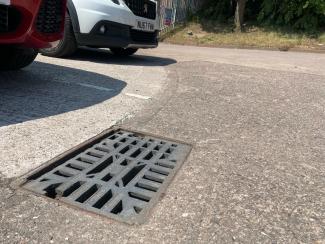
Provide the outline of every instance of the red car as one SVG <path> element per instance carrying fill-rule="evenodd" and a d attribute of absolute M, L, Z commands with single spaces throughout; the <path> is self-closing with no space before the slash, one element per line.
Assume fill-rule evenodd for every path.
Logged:
<path fill-rule="evenodd" d="M 0 70 L 10 70 L 23 68 L 31 63 L 36 58 L 39 48 L 47 48 L 51 47 L 51 43 L 61 39 L 63 35 L 64 22 L 66 9 L 66 0 L 0 0 Z"/>

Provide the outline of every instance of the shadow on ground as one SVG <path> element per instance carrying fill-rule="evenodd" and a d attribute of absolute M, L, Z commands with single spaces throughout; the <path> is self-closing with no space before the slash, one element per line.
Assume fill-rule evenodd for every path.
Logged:
<path fill-rule="evenodd" d="M 145 55 L 136 54 L 128 57 L 118 57 L 113 55 L 109 50 L 103 49 L 81 48 L 73 55 L 67 58 L 73 60 L 88 61 L 97 63 L 110 64 L 121 65 L 144 66 L 167 66 L 173 64 L 178 62 L 173 59 L 169 58 L 165 58 Z"/>
<path fill-rule="evenodd" d="M 87 71 L 39 62 L 36 62 L 26 69 L 16 72 L 0 72 L 0 127 L 64 113 L 88 107 L 105 101 L 119 94 L 127 84 L 123 81 L 115 79 L 111 77 Z"/>

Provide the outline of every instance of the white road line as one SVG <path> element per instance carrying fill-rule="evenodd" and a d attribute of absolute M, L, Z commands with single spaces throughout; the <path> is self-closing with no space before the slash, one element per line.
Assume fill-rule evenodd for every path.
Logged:
<path fill-rule="evenodd" d="M 83 83 L 75 83 L 81 86 L 92 88 L 99 90 L 106 91 L 114 91 L 114 89 L 111 89 L 99 86 L 92 85 Z"/>
<path fill-rule="evenodd" d="M 107 91 L 111 92 L 116 90 L 108 88 L 107 88 L 99 86 L 92 85 L 84 83 L 69 82 L 67 81 L 57 81 L 59 80 L 55 81 L 56 82 L 67 84 L 73 85 L 77 85 L 81 86 L 95 89 L 103 91 Z"/>
<path fill-rule="evenodd" d="M 137 95 L 139 94 L 128 93 L 125 93 L 125 95 L 132 97 L 138 98 L 141 99 L 148 100 L 152 98 L 148 96 Z"/>

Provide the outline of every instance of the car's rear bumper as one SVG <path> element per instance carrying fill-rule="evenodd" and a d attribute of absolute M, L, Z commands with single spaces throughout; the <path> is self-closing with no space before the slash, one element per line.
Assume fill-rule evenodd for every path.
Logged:
<path fill-rule="evenodd" d="M 42 9 L 41 8 L 44 0 L 35 0 L 31 1 L 27 0 L 13 0 L 7 1 L 2 0 L 0 4 L 3 7 L 7 7 L 10 14 L 13 10 L 16 14 L 12 16 L 8 14 L 8 22 L 10 21 L 17 22 L 15 28 L 10 27 L 7 31 L 3 30 L 0 34 L 0 44 L 15 45 L 21 45 L 26 47 L 39 48 L 49 47 L 51 42 L 57 41 L 62 38 L 63 32 L 64 23 L 64 19 L 66 0 L 59 0 L 60 6 L 62 7 L 61 14 L 62 22 L 57 30 L 49 32 L 43 30 L 40 26 L 40 20 L 39 20 Z"/>
<path fill-rule="evenodd" d="M 112 22 L 106 21 L 99 21 L 95 26 L 89 34 L 84 34 L 76 33 L 77 42 L 80 45 L 96 47 L 106 47 L 110 48 L 114 47 L 131 48 L 154 48 L 158 46 L 158 31 L 152 32 L 145 32 L 132 29 L 130 26 Z M 106 30 L 105 33 L 100 32 L 100 28 L 105 26 Z"/>

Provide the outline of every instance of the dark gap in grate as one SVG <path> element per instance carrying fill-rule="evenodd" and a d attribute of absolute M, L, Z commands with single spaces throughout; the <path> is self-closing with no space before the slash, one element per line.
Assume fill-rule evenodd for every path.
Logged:
<path fill-rule="evenodd" d="M 112 146 L 115 148 L 117 148 L 122 144 L 120 143 L 116 143 Z"/>
<path fill-rule="evenodd" d="M 85 182 L 77 181 L 79 182 L 77 182 L 72 185 L 67 189 L 63 192 L 62 196 L 65 197 L 66 197 L 70 195 L 82 186 Z"/>
<path fill-rule="evenodd" d="M 127 138 L 123 138 L 119 141 L 123 143 L 127 141 Z"/>
<path fill-rule="evenodd" d="M 157 190 L 159 189 L 153 186 L 151 186 L 140 182 L 136 184 L 136 187 L 144 189 L 155 192 L 159 191 Z"/>
<path fill-rule="evenodd" d="M 149 171 L 160 174 L 166 176 L 168 176 L 169 173 L 165 171 L 152 168 L 150 168 Z"/>
<path fill-rule="evenodd" d="M 148 148 L 149 144 L 147 143 L 146 143 L 141 147 Z"/>
<path fill-rule="evenodd" d="M 131 161 L 132 160 L 124 159 L 120 164 L 120 165 L 127 166 Z"/>
<path fill-rule="evenodd" d="M 77 170 L 81 171 L 85 169 L 85 168 L 79 165 L 70 163 L 71 164 L 67 164 L 66 167 L 76 170 Z"/>
<path fill-rule="evenodd" d="M 91 187 L 86 191 L 79 197 L 78 198 L 76 201 L 82 203 L 84 203 L 86 201 L 98 191 L 99 187 L 98 185 L 94 185 Z"/>
<path fill-rule="evenodd" d="M 142 208 L 135 206 L 134 209 L 137 214 L 139 214 L 142 210 Z"/>
<path fill-rule="evenodd" d="M 98 209 L 101 209 L 113 196 L 112 191 L 110 190 L 102 196 L 93 206 L 94 207 Z"/>
<path fill-rule="evenodd" d="M 114 135 L 109 138 L 111 140 L 114 140 L 119 137 L 116 135 Z"/>
<path fill-rule="evenodd" d="M 167 168 L 172 169 L 175 167 L 172 165 L 167 164 L 162 162 L 158 162 L 154 165 L 156 165 Z"/>
<path fill-rule="evenodd" d="M 74 176 L 72 174 L 65 172 L 61 170 L 57 170 L 59 171 L 54 172 L 55 175 L 63 177 L 69 177 Z"/>
<path fill-rule="evenodd" d="M 102 180 L 106 182 L 107 182 L 113 178 L 113 176 L 109 173 L 103 177 Z"/>
<path fill-rule="evenodd" d="M 159 158 L 162 159 L 168 159 L 170 155 L 165 153 Z"/>
<path fill-rule="evenodd" d="M 141 154 L 142 150 L 143 149 L 138 148 L 140 149 L 138 149 L 133 153 L 129 156 L 135 158 Z"/>
<path fill-rule="evenodd" d="M 156 153 L 152 151 L 148 153 L 144 158 L 146 160 L 150 160 Z"/>
<path fill-rule="evenodd" d="M 119 152 L 122 154 L 124 154 L 131 149 L 131 146 L 129 145 L 125 147 Z"/>
<path fill-rule="evenodd" d="M 96 174 L 101 172 L 105 169 L 110 165 L 113 163 L 113 158 L 112 156 L 110 157 L 96 167 L 94 169 L 87 173 L 87 175 Z"/>
<path fill-rule="evenodd" d="M 129 192 L 129 196 L 133 198 L 137 199 L 141 201 L 149 202 L 150 201 L 150 197 L 146 196 L 142 194 L 131 192 Z"/>
<path fill-rule="evenodd" d="M 110 151 L 110 150 L 102 146 L 95 147 L 96 150 L 101 151 L 107 153 L 111 152 Z"/>
<path fill-rule="evenodd" d="M 159 183 L 163 183 L 163 180 L 153 176 L 148 175 L 144 175 L 144 177 L 143 178 L 147 180 Z"/>
<path fill-rule="evenodd" d="M 116 214 L 118 214 L 122 212 L 123 208 L 122 200 L 120 200 L 116 206 L 112 209 L 111 213 Z"/>
<path fill-rule="evenodd" d="M 93 156 L 94 157 L 101 158 L 104 156 L 100 154 L 95 152 L 87 152 L 87 155 Z"/>
<path fill-rule="evenodd" d="M 88 159 L 84 157 L 81 157 L 76 160 L 82 162 L 89 164 L 93 164 L 95 161 Z"/>
<path fill-rule="evenodd" d="M 158 151 L 163 147 L 161 145 L 158 145 L 153 149 Z"/>
<path fill-rule="evenodd" d="M 57 194 L 56 192 L 56 188 L 60 186 L 63 183 L 55 183 L 57 184 L 53 184 L 44 189 L 45 193 L 46 191 L 45 196 L 55 199 L 53 198 L 56 198 Z"/>
<path fill-rule="evenodd" d="M 141 166 L 136 166 L 129 171 L 122 179 L 123 185 L 126 186 L 131 180 L 135 178 L 140 171 L 146 166 L 144 165 L 139 165 Z"/>

